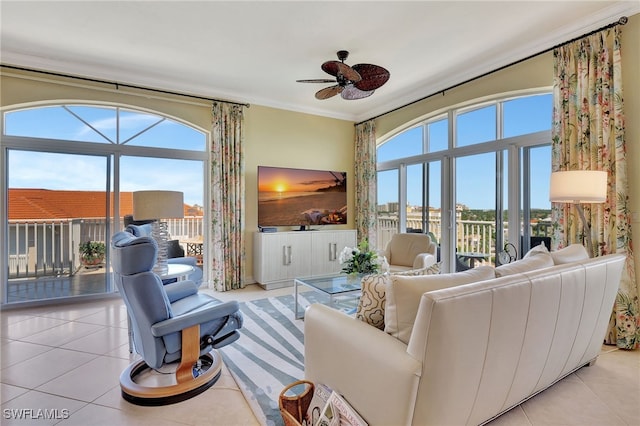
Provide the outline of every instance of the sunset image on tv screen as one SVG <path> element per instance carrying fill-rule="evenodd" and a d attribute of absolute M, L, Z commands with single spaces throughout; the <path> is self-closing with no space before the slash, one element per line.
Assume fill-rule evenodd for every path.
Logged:
<path fill-rule="evenodd" d="M 258 223 L 259 227 L 272 226 L 282 226 L 347 224 L 347 210 L 346 172 L 301 169 L 258 166 Z"/>

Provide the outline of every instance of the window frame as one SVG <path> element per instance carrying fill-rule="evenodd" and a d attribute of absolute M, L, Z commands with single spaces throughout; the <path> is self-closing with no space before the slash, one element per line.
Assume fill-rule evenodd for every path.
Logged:
<path fill-rule="evenodd" d="M 122 156 L 201 161 L 203 168 L 203 205 L 210 205 L 210 195 L 206 188 L 210 178 L 210 169 L 209 165 L 211 137 L 210 132 L 184 120 L 165 113 L 133 105 L 76 100 L 72 101 L 50 101 L 1 107 L 0 134 L 2 138 L 0 145 L 0 163 L 3 171 L 0 175 L 0 189 L 3 195 L 3 201 L 0 211 L 0 248 L 3 253 L 8 253 L 8 162 L 8 150 L 56 153 L 62 154 L 104 156 L 110 159 L 111 173 L 107 178 L 112 179 L 111 192 L 115 195 L 120 194 L 120 160 Z M 188 127 L 203 134 L 205 145 L 202 151 L 132 145 L 125 143 L 94 142 L 11 135 L 5 135 L 6 114 L 22 110 L 52 107 L 65 105 L 104 108 L 115 108 L 119 117 L 119 110 L 155 115 Z M 7 291 L 8 277 L 6 268 L 0 268 L 0 306 L 7 306 Z M 85 300 L 115 293 L 115 289 L 109 277 L 108 292 L 95 295 L 82 296 Z M 120 217 L 119 196 L 114 196 L 113 207 L 114 215 Z M 120 230 L 119 220 L 110 219 L 115 224 L 114 229 L 107 229 L 109 236 Z M 50 303 L 50 299 L 41 299 L 26 303 L 36 305 Z M 208 210 L 205 208 L 203 222 L 208 223 L 209 217 Z M 203 227 L 205 241 L 208 237 L 208 227 Z M 206 279 L 208 272 L 205 267 L 203 271 Z M 57 301 L 62 299 L 51 299 Z"/>
<path fill-rule="evenodd" d="M 501 175 L 498 153 L 506 152 L 508 164 L 508 176 L 502 176 L 508 183 L 507 189 L 508 205 L 506 206 L 508 214 L 508 229 L 519 229 L 520 225 L 521 202 L 520 177 L 525 187 L 530 188 L 530 174 L 521 174 L 521 157 L 524 148 L 547 145 L 551 145 L 551 121 L 548 130 L 540 131 L 506 138 L 502 138 L 504 112 L 501 103 L 520 98 L 552 94 L 551 87 L 505 94 L 494 95 L 491 99 L 477 99 L 448 107 L 444 113 L 442 109 L 398 129 L 377 142 L 377 148 L 404 132 L 423 125 L 423 144 L 426 152 L 428 145 L 425 135 L 429 133 L 426 129 L 429 124 L 440 120 L 446 115 L 448 119 L 448 148 L 442 151 L 428 152 L 419 155 L 378 162 L 376 172 L 398 169 L 400 185 L 398 196 L 399 205 L 407 205 L 406 167 L 416 164 L 427 164 L 434 161 L 441 162 L 441 257 L 444 271 L 452 271 L 455 264 L 455 206 L 456 199 L 455 190 L 455 158 L 493 152 L 497 154 L 496 173 Z M 456 121 L 459 114 L 487 107 L 496 104 L 496 140 L 456 147 Z M 503 235 L 497 231 L 500 235 L 496 240 L 496 247 L 501 246 L 507 241 L 518 248 L 518 253 L 522 253 L 519 233 L 510 232 L 506 241 L 500 241 Z M 500 179 L 496 179 L 496 195 L 502 205 L 504 191 Z M 405 219 L 398 217 L 399 226 L 397 232 L 406 232 Z M 501 217 L 503 210 L 496 213 L 496 221 Z M 424 200 L 428 208 L 429 200 Z"/>

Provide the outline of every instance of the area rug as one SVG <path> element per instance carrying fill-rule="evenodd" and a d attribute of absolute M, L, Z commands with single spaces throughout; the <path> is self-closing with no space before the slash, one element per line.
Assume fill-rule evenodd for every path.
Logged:
<path fill-rule="evenodd" d="M 244 319 L 241 336 L 237 341 L 220 349 L 225 363 L 236 381 L 257 418 L 263 425 L 274 426 L 283 424 L 278 407 L 279 394 L 284 387 L 291 383 L 304 378 L 304 321 L 294 319 L 294 295 L 275 297 L 240 303 Z M 321 296 L 314 292 L 306 292 L 299 295 L 299 302 L 303 309 L 311 303 L 323 301 Z M 356 301 L 352 298 L 340 303 L 340 309 L 345 311 L 352 310 Z"/>

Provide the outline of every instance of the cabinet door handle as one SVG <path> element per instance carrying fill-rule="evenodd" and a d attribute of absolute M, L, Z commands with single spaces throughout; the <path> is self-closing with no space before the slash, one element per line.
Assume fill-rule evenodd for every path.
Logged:
<path fill-rule="evenodd" d="M 292 247 L 290 246 L 288 246 L 288 264 L 289 266 L 292 262 Z"/>
<path fill-rule="evenodd" d="M 282 261 L 283 265 L 288 265 L 289 263 L 287 247 L 288 246 L 284 246 L 282 247 L 283 251 L 283 256 Z"/>
<path fill-rule="evenodd" d="M 335 261 L 337 258 L 337 243 L 330 243 L 330 253 L 329 260 L 331 261 Z"/>

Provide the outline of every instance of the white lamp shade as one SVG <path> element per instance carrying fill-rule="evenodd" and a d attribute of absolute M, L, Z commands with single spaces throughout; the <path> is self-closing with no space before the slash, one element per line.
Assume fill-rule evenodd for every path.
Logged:
<path fill-rule="evenodd" d="M 574 171 L 568 171 L 552 172 L 550 182 L 550 201 L 554 202 L 577 203 L 601 203 L 606 200 L 607 190 L 607 172 L 601 171 L 576 170 Z"/>
<path fill-rule="evenodd" d="M 150 190 L 146 191 L 137 191 L 133 192 L 133 220 L 169 219 L 184 217 L 184 206 L 183 193 L 176 191 Z"/>

